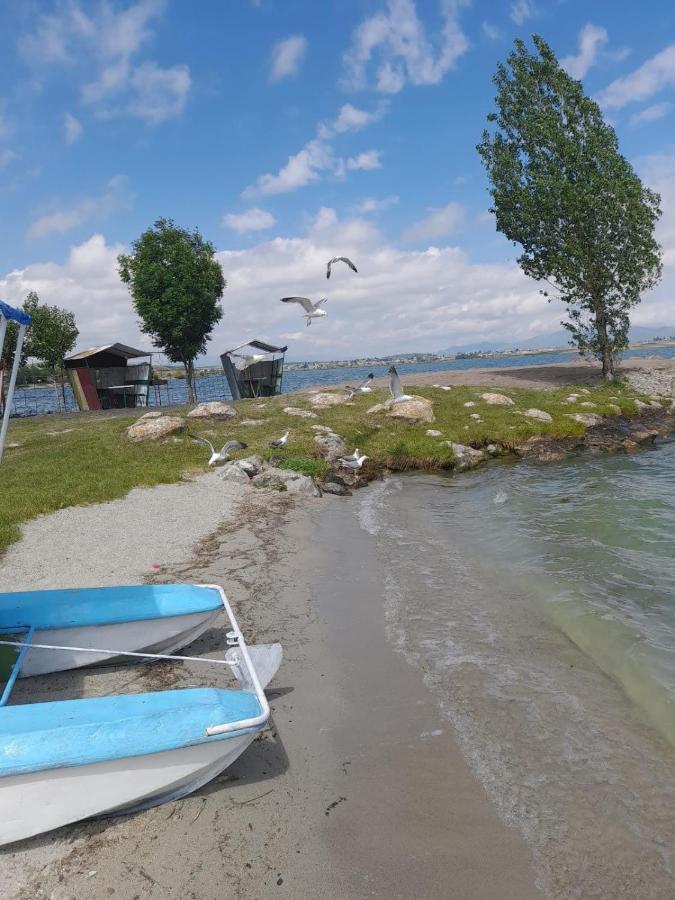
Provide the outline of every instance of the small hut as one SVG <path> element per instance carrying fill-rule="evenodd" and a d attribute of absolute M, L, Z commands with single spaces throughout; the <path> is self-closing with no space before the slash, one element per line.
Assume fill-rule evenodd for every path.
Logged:
<path fill-rule="evenodd" d="M 81 410 L 92 410 L 143 407 L 148 406 L 148 397 L 152 376 L 152 354 L 148 351 L 136 349 L 120 343 L 91 348 L 67 357 L 64 363 L 75 398 Z M 131 359 L 143 361 L 130 364 Z"/>
<path fill-rule="evenodd" d="M 282 385 L 284 358 L 287 347 L 277 347 L 258 340 L 252 340 L 223 353 L 220 358 L 233 399 L 264 397 L 280 394 Z"/>

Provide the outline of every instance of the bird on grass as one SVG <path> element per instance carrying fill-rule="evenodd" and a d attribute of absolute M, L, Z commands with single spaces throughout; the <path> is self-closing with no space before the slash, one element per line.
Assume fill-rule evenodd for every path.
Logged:
<path fill-rule="evenodd" d="M 288 303 L 297 303 L 301 305 L 305 311 L 306 325 L 310 327 L 312 318 L 326 317 L 327 312 L 319 307 L 327 302 L 327 298 L 322 298 L 314 304 L 309 298 L 293 296 L 289 297 L 281 298 L 281 302 Z"/>
<path fill-rule="evenodd" d="M 270 440 L 269 446 L 273 448 L 280 448 L 286 445 L 290 432 L 286 431 L 282 436 L 271 441 Z"/>
<path fill-rule="evenodd" d="M 353 455 L 339 459 L 339 463 L 343 468 L 357 471 L 361 469 L 368 456 L 364 455 L 358 455 L 358 448 Z"/>
<path fill-rule="evenodd" d="M 358 387 L 354 388 L 350 386 L 346 386 L 345 390 L 349 393 L 349 399 L 351 400 L 356 394 L 367 394 L 372 392 L 371 384 L 375 374 L 370 373 L 367 377 Z"/>
<path fill-rule="evenodd" d="M 343 256 L 337 256 L 330 259 L 327 264 L 327 269 L 326 276 L 329 280 L 331 276 L 331 269 L 333 264 L 337 262 L 342 262 L 346 264 L 353 272 L 357 273 L 358 271 L 356 267 L 352 261 L 348 258 Z"/>
<path fill-rule="evenodd" d="M 391 398 L 388 402 L 390 405 L 412 399 L 410 395 L 405 394 L 399 377 L 396 368 L 392 365 L 388 371 L 390 377 L 389 386 Z"/>
<path fill-rule="evenodd" d="M 192 437 L 194 443 L 201 443 L 207 446 L 211 452 L 211 456 L 208 463 L 209 466 L 215 466 L 224 464 L 228 460 L 231 453 L 238 450 L 247 449 L 247 444 L 237 440 L 231 440 L 226 442 L 218 453 L 211 442 L 205 438 L 201 437 Z"/>

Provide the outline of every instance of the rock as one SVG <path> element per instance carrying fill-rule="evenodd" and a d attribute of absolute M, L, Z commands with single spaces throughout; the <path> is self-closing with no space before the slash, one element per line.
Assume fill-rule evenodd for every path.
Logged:
<path fill-rule="evenodd" d="M 218 476 L 224 481 L 239 483 L 244 484 L 249 484 L 250 478 L 246 471 L 236 463 L 232 463 L 230 464 L 216 469 Z"/>
<path fill-rule="evenodd" d="M 612 413 L 616 415 L 620 415 L 622 412 L 621 407 L 615 404 L 608 404 L 608 408 Z"/>
<path fill-rule="evenodd" d="M 552 416 L 548 412 L 535 408 L 530 408 L 524 412 L 524 415 L 529 418 L 536 419 L 545 422 L 551 423 L 553 420 Z"/>
<path fill-rule="evenodd" d="M 433 405 L 431 401 L 425 398 L 413 395 L 410 400 L 402 401 L 391 405 L 387 414 L 393 418 L 403 419 L 417 423 L 433 423 L 435 419 L 433 412 Z"/>
<path fill-rule="evenodd" d="M 271 420 L 267 418 L 262 418 L 258 419 L 246 419 L 240 420 L 239 424 L 243 426 L 257 426 L 261 425 L 266 424 Z"/>
<path fill-rule="evenodd" d="M 479 414 L 473 413 L 474 414 L 470 414 L 470 418 L 471 418 L 479 422 L 482 421 L 481 417 Z"/>
<path fill-rule="evenodd" d="M 442 436 L 442 432 L 434 429 L 429 429 L 425 432 L 427 436 L 432 437 L 438 437 Z"/>
<path fill-rule="evenodd" d="M 318 497 L 322 494 L 313 479 L 301 473 L 290 470 L 280 469 L 270 469 L 265 472 L 254 477 L 251 482 L 257 487 L 280 491 L 286 491 L 305 496 Z"/>
<path fill-rule="evenodd" d="M 328 493 L 339 496 L 351 496 L 351 491 L 345 484 L 340 484 L 334 481 L 326 481 L 321 484 L 321 488 L 324 493 Z"/>
<path fill-rule="evenodd" d="M 564 447 L 551 443 L 548 439 L 537 436 L 533 436 L 523 445 L 516 447 L 516 451 L 518 455 L 530 461 L 537 463 L 548 463 L 561 462 L 567 458 L 567 453 Z M 577 414 L 581 416 L 586 414 Z"/>
<path fill-rule="evenodd" d="M 585 394 L 587 395 L 591 393 L 589 389 L 587 388 L 581 388 L 579 392 L 580 393 Z"/>
<path fill-rule="evenodd" d="M 378 403 L 367 410 L 365 414 L 373 414 L 385 411 L 387 407 L 384 403 Z"/>
<path fill-rule="evenodd" d="M 484 460 L 485 456 L 483 452 L 466 445 L 459 444 L 451 441 L 445 441 L 444 444 L 452 449 L 455 462 L 455 467 L 459 472 L 474 467 Z"/>
<path fill-rule="evenodd" d="M 251 483 L 255 488 L 284 492 L 288 490 L 285 482 L 276 474 L 278 470 L 272 470 L 258 474 L 251 479 Z"/>
<path fill-rule="evenodd" d="M 331 392 L 320 392 L 311 396 L 310 401 L 313 408 L 327 408 L 344 403 L 346 398 L 344 394 L 338 394 Z"/>
<path fill-rule="evenodd" d="M 634 401 L 635 406 L 638 411 L 644 411 L 650 409 L 650 405 L 636 398 Z"/>
<path fill-rule="evenodd" d="M 591 413 L 580 413 L 576 414 L 565 414 L 570 418 L 586 426 L 593 426 L 602 422 L 602 416 Z"/>
<path fill-rule="evenodd" d="M 451 386 L 441 386 L 441 390 L 448 391 L 452 390 L 451 389 Z"/>
<path fill-rule="evenodd" d="M 515 405 L 513 400 L 508 396 L 498 393 L 485 393 L 481 395 L 482 399 L 490 405 L 494 405 L 511 406 Z"/>
<path fill-rule="evenodd" d="M 141 416 L 139 420 L 155 419 L 160 417 L 164 414 L 160 411 L 150 411 Z"/>
<path fill-rule="evenodd" d="M 312 430 L 319 432 L 332 433 L 332 429 L 328 426 L 322 425 L 314 425 L 310 426 Z"/>
<path fill-rule="evenodd" d="M 570 394 L 566 399 L 566 401 L 572 403 L 572 402 L 576 402 L 578 399 L 578 395 L 576 394 Z"/>
<path fill-rule="evenodd" d="M 136 442 L 141 442 L 151 440 L 156 440 L 181 431 L 185 428 L 185 421 L 182 417 L 161 415 L 157 417 L 147 418 L 143 417 L 137 421 L 127 429 L 127 435 L 130 440 Z"/>
<path fill-rule="evenodd" d="M 650 401 L 649 405 L 653 408 L 661 409 L 662 408 L 661 403 L 659 400 L 650 400 Z"/>
<path fill-rule="evenodd" d="M 225 403 L 220 401 L 212 401 L 199 404 L 187 414 L 189 418 L 229 418 L 236 417 L 237 413 L 232 407 Z"/>
<path fill-rule="evenodd" d="M 487 453 L 491 456 L 498 456 L 500 452 L 499 448 L 494 444 L 488 444 L 486 448 Z"/>
<path fill-rule="evenodd" d="M 319 434 L 314 436 L 314 441 L 319 447 L 323 456 L 329 461 L 334 461 L 347 454 L 348 449 L 344 441 L 340 436 L 331 432 L 326 434 Z"/>
<path fill-rule="evenodd" d="M 596 408 L 597 406 L 594 402 L 590 401 L 585 401 L 580 403 L 581 408 L 582 407 L 589 408 Z"/>
<path fill-rule="evenodd" d="M 264 463 L 263 459 L 258 455 L 252 455 L 252 456 L 236 460 L 228 464 L 228 467 L 236 467 L 242 470 L 249 477 L 253 477 L 258 474 L 262 470 Z"/>
<path fill-rule="evenodd" d="M 658 430 L 654 429 L 648 430 L 636 430 L 631 432 L 628 439 L 637 444 L 653 443 L 656 438 L 659 434 Z"/>
<path fill-rule="evenodd" d="M 476 406 L 476 403 L 473 401 L 468 401 L 464 403 L 463 406 L 467 408 L 471 408 Z"/>
<path fill-rule="evenodd" d="M 282 411 L 288 415 L 303 418 L 318 418 L 317 414 L 312 411 L 299 408 L 290 407 L 286 407 Z"/>

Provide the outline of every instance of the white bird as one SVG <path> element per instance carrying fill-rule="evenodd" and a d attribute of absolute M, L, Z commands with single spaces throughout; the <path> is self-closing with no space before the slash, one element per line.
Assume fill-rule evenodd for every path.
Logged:
<path fill-rule="evenodd" d="M 349 393 L 349 397 L 350 401 L 356 394 L 367 394 L 372 392 L 371 384 L 375 374 L 370 373 L 367 377 L 358 387 L 354 388 L 350 386 L 346 386 L 345 390 Z"/>
<path fill-rule="evenodd" d="M 333 264 L 339 261 L 344 262 L 353 272 L 357 273 L 358 271 L 356 267 L 352 261 L 348 258 L 343 256 L 337 256 L 330 259 L 327 264 L 327 269 L 326 276 L 328 280 L 331 275 L 331 269 Z"/>
<path fill-rule="evenodd" d="M 312 318 L 325 317 L 328 313 L 320 307 L 327 302 L 327 298 L 323 298 L 315 303 L 304 297 L 286 297 L 281 299 L 281 302 L 288 303 L 297 303 L 301 305 L 305 311 L 305 316 L 307 320 L 306 325 L 310 326 Z"/>
<path fill-rule="evenodd" d="M 273 448 L 279 448 L 283 447 L 287 443 L 290 432 L 286 431 L 284 435 L 274 440 L 270 441 L 269 446 Z"/>
<path fill-rule="evenodd" d="M 350 457 L 340 458 L 339 461 L 340 465 L 344 468 L 352 470 L 359 470 L 362 468 L 363 464 L 368 457 L 365 454 L 357 457 Z"/>
<path fill-rule="evenodd" d="M 392 365 L 388 371 L 390 377 L 389 386 L 391 397 L 389 404 L 393 404 L 413 399 L 410 395 L 405 394 L 399 377 L 396 368 Z"/>
<path fill-rule="evenodd" d="M 343 458 L 340 458 L 344 461 L 355 461 L 359 458 L 360 454 L 359 450 L 357 447 L 354 452 L 350 455 Z"/>
<path fill-rule="evenodd" d="M 197 443 L 201 443 L 207 446 L 211 452 L 211 457 L 208 463 L 209 467 L 224 464 L 229 458 L 229 454 L 234 451 L 248 448 L 245 443 L 235 440 L 231 440 L 225 443 L 219 452 L 217 452 L 211 442 L 202 437 L 194 437 L 193 441 Z"/>

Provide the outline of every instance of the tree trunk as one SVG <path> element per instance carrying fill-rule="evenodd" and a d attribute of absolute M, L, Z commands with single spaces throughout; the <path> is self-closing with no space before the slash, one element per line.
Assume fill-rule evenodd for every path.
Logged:
<path fill-rule="evenodd" d="M 614 357 L 607 330 L 607 322 L 604 313 L 596 311 L 596 330 L 601 358 L 603 379 L 607 382 L 612 382 L 615 376 L 614 365 Z"/>
<path fill-rule="evenodd" d="M 190 360 L 184 363 L 186 374 L 186 379 L 187 397 L 189 405 L 194 405 L 196 402 L 196 396 L 194 388 L 194 368 L 193 361 Z"/>

